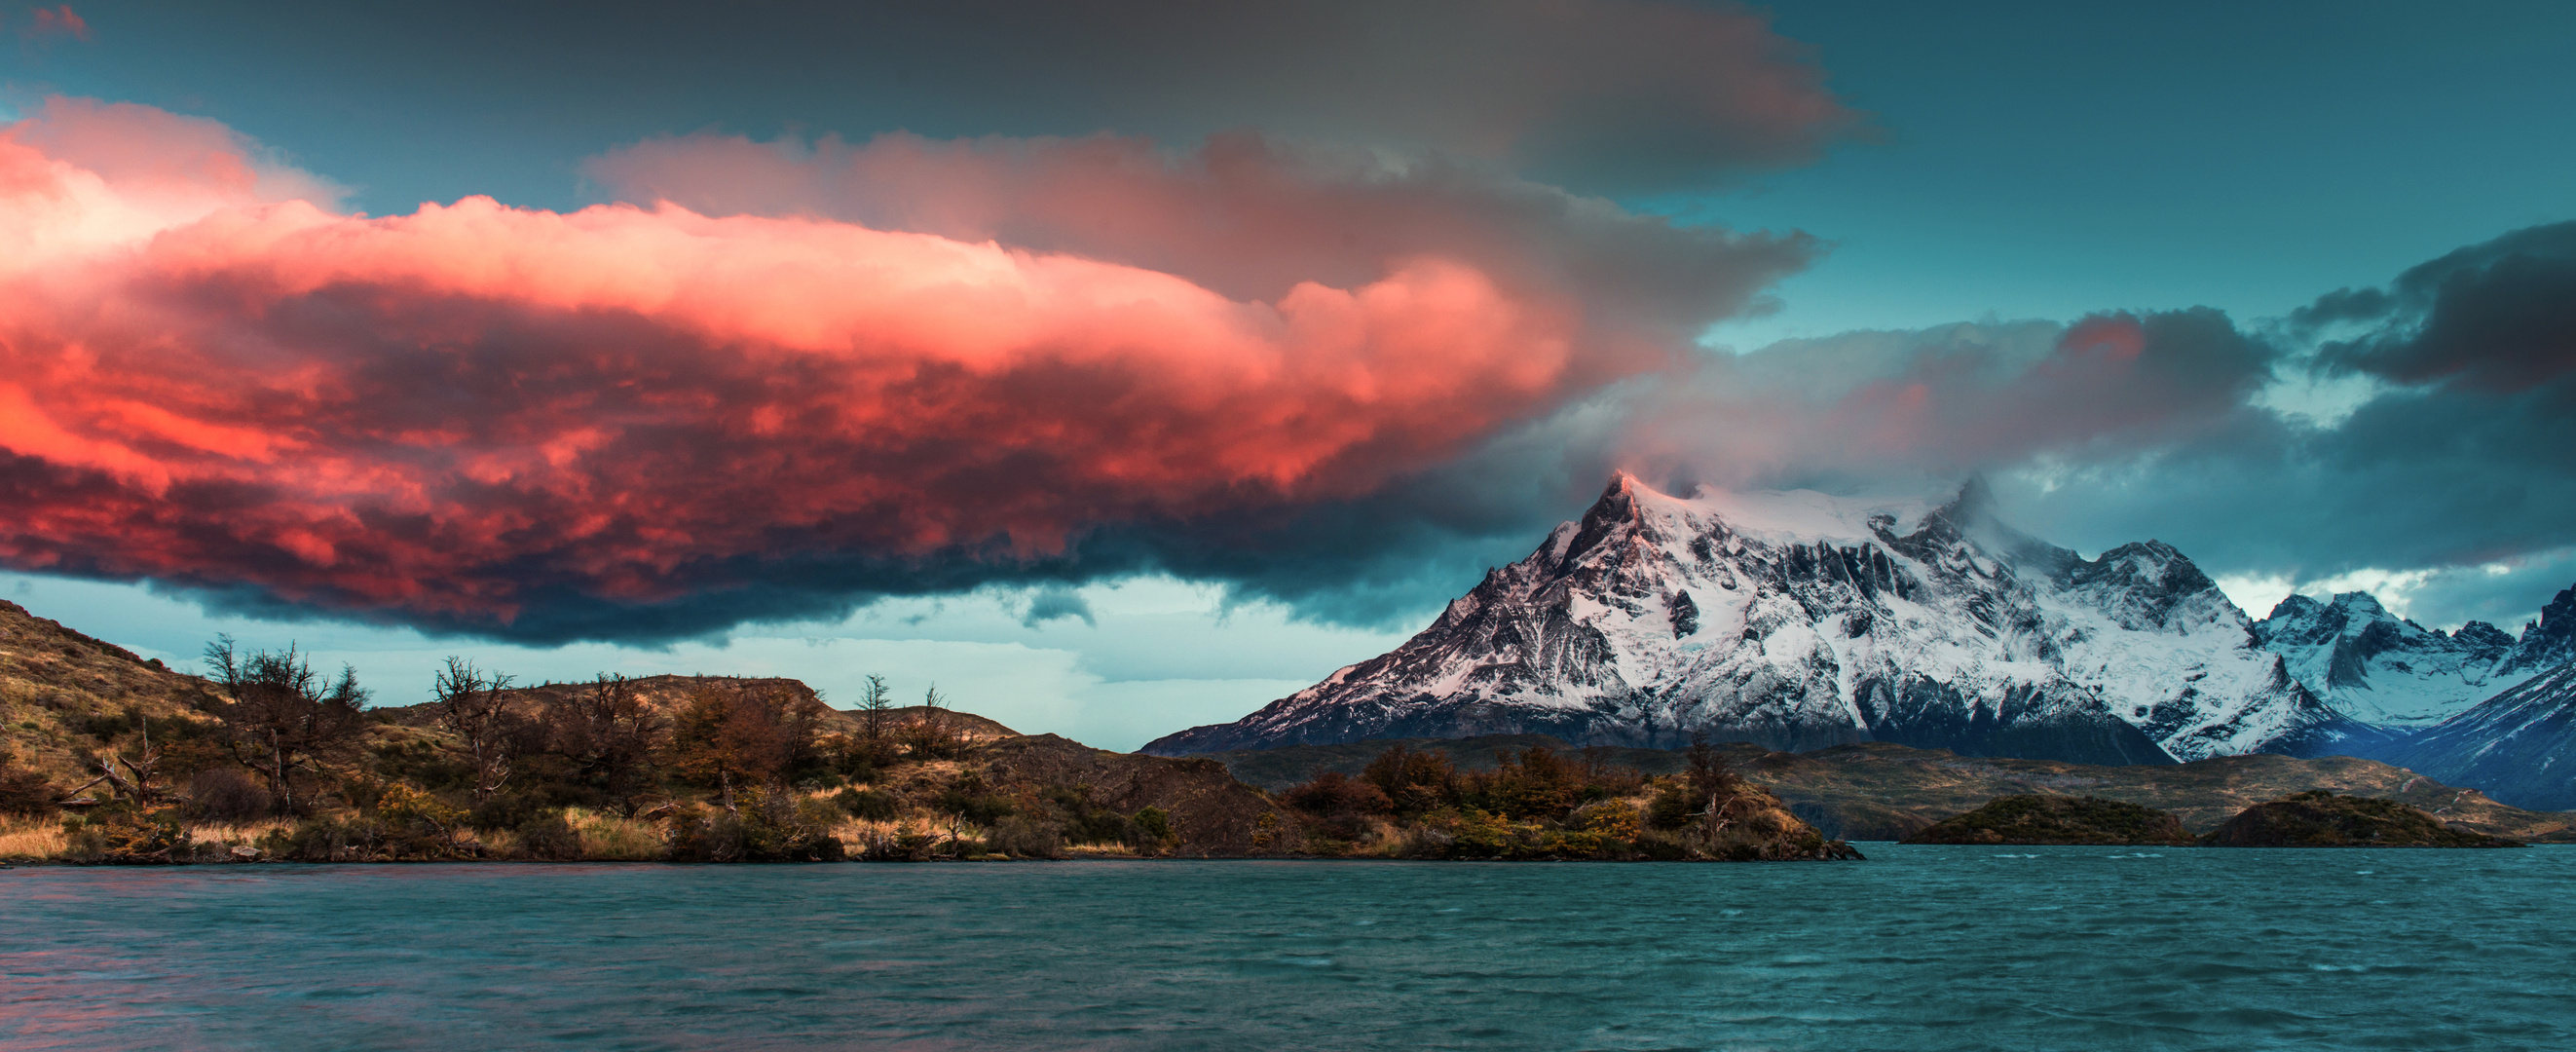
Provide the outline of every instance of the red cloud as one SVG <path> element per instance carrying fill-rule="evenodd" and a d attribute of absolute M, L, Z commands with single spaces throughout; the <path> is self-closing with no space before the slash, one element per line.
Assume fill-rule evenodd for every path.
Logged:
<path fill-rule="evenodd" d="M 90 29 L 85 20 L 67 5 L 59 5 L 52 8 L 35 8 L 30 10 L 31 26 L 21 34 L 30 37 L 57 35 L 68 35 L 83 41 L 91 40 Z"/>
<path fill-rule="evenodd" d="M 271 166 L 222 128 L 149 110 L 56 100 L 41 116 L 0 130 L 0 494 L 0 564 L 242 589 L 293 603 L 500 630 L 526 609 L 535 580 L 601 601 L 652 602 L 737 583 L 760 564 L 828 550 L 899 559 L 965 549 L 1007 561 L 1056 551 L 1087 527 L 1358 495 L 1664 359 L 1639 343 L 1602 336 L 1579 298 L 1498 279 L 1473 262 L 1426 250 L 1350 283 L 1295 282 L 1270 299 L 1232 298 L 1171 272 L 815 218 L 711 217 L 674 206 L 601 206 L 567 214 L 509 208 L 482 197 L 378 219 L 333 212 L 325 183 Z"/>

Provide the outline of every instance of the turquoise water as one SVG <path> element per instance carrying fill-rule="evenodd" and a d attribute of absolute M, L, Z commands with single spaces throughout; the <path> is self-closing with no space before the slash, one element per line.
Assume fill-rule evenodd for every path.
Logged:
<path fill-rule="evenodd" d="M 0 1040 L 10 1049 L 505 1048 L 1906 1049 L 2576 1048 L 2576 847 L 2501 852 L 2011 849 L 1870 845 L 1868 863 L 1731 865 L 1180 862 L 783 867 L 539 866 L 213 867 L 165 870 L 23 869 L 0 873 Z"/>

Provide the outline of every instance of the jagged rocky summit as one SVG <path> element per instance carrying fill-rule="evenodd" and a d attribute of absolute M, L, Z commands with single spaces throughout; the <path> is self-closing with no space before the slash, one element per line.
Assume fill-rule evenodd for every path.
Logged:
<path fill-rule="evenodd" d="M 1664 495 L 1621 473 L 1580 520 L 1560 525 L 1528 559 L 1495 570 L 1408 643 L 1232 723 L 1194 728 L 1151 742 L 1145 751 L 1167 755 L 1388 738 L 1543 732 L 1576 744 L 1678 747 L 1699 733 L 1793 751 L 1874 740 L 1957 752 L 2113 764 L 2161 763 L 2254 751 L 2317 756 L 2384 744 L 2385 734 L 2326 708 L 2256 641 L 2251 620 L 2181 553 L 2157 541 L 2126 545 L 2090 561 L 1995 522 L 1983 484 L 1972 482 L 1948 503 L 1834 497 L 1809 491 Z"/>
<path fill-rule="evenodd" d="M 2454 632 L 2428 629 L 2390 613 L 2375 596 L 2362 592 L 2342 593 L 2325 602 L 2296 594 L 2283 600 L 2253 630 L 2265 648 L 2284 656 L 2290 674 L 2337 712 L 2362 722 L 2415 731 L 2441 722 L 2487 699 L 2576 659 L 2576 588 L 2562 591 L 2517 638 L 2484 621 L 2470 621 Z"/>

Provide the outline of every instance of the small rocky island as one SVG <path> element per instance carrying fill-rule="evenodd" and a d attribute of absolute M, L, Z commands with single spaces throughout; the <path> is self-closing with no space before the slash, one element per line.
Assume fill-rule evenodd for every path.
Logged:
<path fill-rule="evenodd" d="M 2173 814 L 2136 804 L 2090 796 L 2024 794 L 1999 797 L 1972 811 L 1939 822 L 1902 841 L 1909 844 L 2018 845 L 2190 846 L 2197 842 Z"/>
<path fill-rule="evenodd" d="M 2447 826 L 2430 813 L 2395 801 L 2337 794 L 2323 789 L 2251 807 L 2201 839 L 2202 844 L 2219 847 L 2428 847 L 2445 848 L 2522 847 L 2524 843 Z"/>

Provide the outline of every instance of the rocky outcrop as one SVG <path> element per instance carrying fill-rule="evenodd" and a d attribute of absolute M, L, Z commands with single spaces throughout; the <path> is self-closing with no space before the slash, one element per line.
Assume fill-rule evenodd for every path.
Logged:
<path fill-rule="evenodd" d="M 1947 504 L 1838 498 L 1810 492 L 1665 496 L 1622 474 L 1581 519 L 1561 525 L 1528 559 L 1496 570 L 1405 645 L 1231 723 L 1194 728 L 1150 743 L 1145 751 L 1169 755 L 1382 738 L 1541 733 L 1575 744 L 1675 748 L 1699 734 L 1793 751 L 1864 742 L 2104 764 L 2137 764 L 2266 751 L 2307 755 L 2355 751 L 2385 735 L 2327 710 L 2253 642 L 2251 623 L 2182 553 L 2155 541 L 2121 547 L 2090 561 L 1995 522 L 1982 486 L 1972 484 Z"/>
<path fill-rule="evenodd" d="M 2202 839 L 2203 844 L 2219 847 L 2520 847 L 2520 842 L 2448 826 L 2424 811 L 2391 800 L 2341 795 L 2319 789 L 2251 807 Z"/>
<path fill-rule="evenodd" d="M 2090 796 L 2028 794 L 1999 797 L 1970 812 L 1945 819 L 1903 840 L 1908 844 L 2188 846 L 2196 842 L 2173 814 L 2136 804 Z"/>

